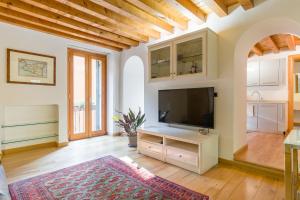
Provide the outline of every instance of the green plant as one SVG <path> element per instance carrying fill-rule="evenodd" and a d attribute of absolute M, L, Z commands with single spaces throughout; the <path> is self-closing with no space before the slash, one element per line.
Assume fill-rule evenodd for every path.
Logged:
<path fill-rule="evenodd" d="M 138 114 L 135 114 L 130 108 L 128 114 L 120 113 L 120 115 L 118 116 L 114 116 L 113 118 L 115 122 L 117 125 L 118 126 L 124 129 L 128 136 L 136 136 L 137 132 L 137 128 L 138 128 L 146 121 L 145 118 L 145 114 L 143 114 L 142 115 L 141 110 L 139 107 L 139 111 Z"/>

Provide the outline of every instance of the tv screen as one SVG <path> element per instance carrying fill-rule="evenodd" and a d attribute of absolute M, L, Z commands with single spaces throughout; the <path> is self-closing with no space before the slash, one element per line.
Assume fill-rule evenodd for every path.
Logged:
<path fill-rule="evenodd" d="M 214 90 L 213 86 L 208 88 L 201 88 L 181 89 L 163 90 L 159 90 L 159 122 L 165 123 L 176 124 L 189 125 L 201 127 L 206 128 L 214 128 Z"/>

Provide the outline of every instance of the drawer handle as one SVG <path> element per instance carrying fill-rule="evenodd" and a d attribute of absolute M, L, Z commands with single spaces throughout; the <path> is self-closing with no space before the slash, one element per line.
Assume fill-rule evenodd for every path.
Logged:
<path fill-rule="evenodd" d="M 151 146 L 148 146 L 149 149 L 151 149 Z"/>
<path fill-rule="evenodd" d="M 179 155 L 180 158 L 182 158 L 182 155 Z"/>

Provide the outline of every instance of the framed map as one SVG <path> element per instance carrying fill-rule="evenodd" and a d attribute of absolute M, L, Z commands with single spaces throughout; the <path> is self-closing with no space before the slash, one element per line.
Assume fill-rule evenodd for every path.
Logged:
<path fill-rule="evenodd" d="M 47 85 L 56 85 L 56 58 L 52 56 L 45 55 L 34 53 L 16 50 L 11 49 L 7 49 L 7 82 L 10 83 L 28 84 Z"/>

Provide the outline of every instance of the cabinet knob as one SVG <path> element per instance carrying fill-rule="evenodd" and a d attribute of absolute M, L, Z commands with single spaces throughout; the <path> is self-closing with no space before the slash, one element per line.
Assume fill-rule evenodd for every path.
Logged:
<path fill-rule="evenodd" d="M 182 155 L 179 155 L 180 158 L 182 158 Z"/>

